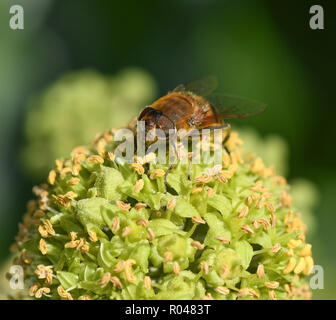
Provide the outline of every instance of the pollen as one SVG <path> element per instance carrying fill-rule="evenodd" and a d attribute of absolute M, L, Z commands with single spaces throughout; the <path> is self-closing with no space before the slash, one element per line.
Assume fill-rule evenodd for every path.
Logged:
<path fill-rule="evenodd" d="M 271 249 L 272 254 L 273 253 L 276 253 L 281 250 L 281 246 L 280 243 L 276 243 Z"/>
<path fill-rule="evenodd" d="M 78 197 L 78 196 L 75 192 L 71 191 L 67 192 L 65 195 L 64 193 L 64 198 L 69 199 L 67 200 L 72 200 Z"/>
<path fill-rule="evenodd" d="M 106 272 L 103 276 L 101 280 L 99 281 L 99 285 L 101 286 L 105 286 L 106 284 L 110 282 L 111 278 L 111 274 L 108 272 Z"/>
<path fill-rule="evenodd" d="M 73 241 L 77 239 L 77 232 L 72 232 L 74 231 L 70 232 L 70 237 L 71 241 Z"/>
<path fill-rule="evenodd" d="M 80 165 L 80 163 L 86 159 L 86 155 L 84 154 L 74 154 L 72 158 L 72 162 L 74 166 Z"/>
<path fill-rule="evenodd" d="M 227 295 L 231 292 L 230 291 L 227 287 L 221 286 L 220 286 L 216 288 L 216 291 L 220 293 L 220 294 Z"/>
<path fill-rule="evenodd" d="M 175 275 L 179 275 L 180 271 L 180 264 L 179 266 L 178 262 L 175 261 L 173 264 L 173 272 Z"/>
<path fill-rule="evenodd" d="M 239 137 L 238 133 L 236 131 L 232 131 L 234 132 L 231 132 L 230 137 L 226 143 L 226 145 L 230 150 L 234 150 L 235 149 L 237 145 L 242 145 L 243 143 L 243 142 Z"/>
<path fill-rule="evenodd" d="M 269 296 L 271 300 L 277 300 L 276 294 L 274 290 L 269 290 Z"/>
<path fill-rule="evenodd" d="M 109 151 L 107 156 L 108 160 L 113 162 L 115 159 L 115 154 L 113 152 Z"/>
<path fill-rule="evenodd" d="M 134 188 L 134 192 L 137 193 L 138 193 L 143 189 L 144 185 L 144 181 L 143 179 L 139 179 L 135 184 Z"/>
<path fill-rule="evenodd" d="M 261 197 L 257 202 L 255 206 L 256 209 L 261 209 L 265 204 L 265 199 L 262 195 Z"/>
<path fill-rule="evenodd" d="M 47 246 L 46 242 L 42 237 L 39 243 L 39 248 L 42 254 L 45 255 L 47 254 Z"/>
<path fill-rule="evenodd" d="M 241 230 L 245 232 L 246 233 L 248 233 L 253 234 L 254 232 L 251 227 L 247 225 L 243 225 L 241 228 Z"/>
<path fill-rule="evenodd" d="M 124 237 L 128 236 L 131 232 L 131 227 L 127 226 L 124 228 L 123 227 L 122 234 L 123 238 Z"/>
<path fill-rule="evenodd" d="M 125 261 L 122 260 L 118 262 L 113 270 L 114 272 L 119 273 L 123 270 L 125 265 Z"/>
<path fill-rule="evenodd" d="M 145 227 L 148 227 L 148 220 L 144 219 L 145 218 L 141 218 L 137 220 L 136 223 L 137 225 L 141 225 Z"/>
<path fill-rule="evenodd" d="M 229 170 L 222 170 L 218 176 L 219 176 L 226 180 L 226 181 L 232 178 L 233 174 L 233 172 Z"/>
<path fill-rule="evenodd" d="M 311 273 L 314 266 L 314 262 L 312 257 L 310 256 L 305 256 L 304 259 L 305 263 L 305 267 L 303 271 L 303 274 L 307 275 L 311 275 L 309 274 Z"/>
<path fill-rule="evenodd" d="M 249 209 L 248 206 L 243 206 L 240 210 L 238 214 L 238 218 L 240 218 L 241 219 L 246 217 L 248 213 Z"/>
<path fill-rule="evenodd" d="M 50 220 L 46 219 L 44 222 L 44 227 L 48 234 L 48 235 L 53 236 L 55 235 L 55 232 L 51 223 Z"/>
<path fill-rule="evenodd" d="M 206 224 L 206 221 L 199 216 L 193 216 L 192 218 L 192 222 L 198 225 L 201 224 Z"/>
<path fill-rule="evenodd" d="M 292 204 L 292 199 L 290 195 L 285 191 L 284 192 L 283 190 L 282 195 L 280 199 L 280 203 L 281 202 L 283 206 L 288 207 L 290 207 Z"/>
<path fill-rule="evenodd" d="M 120 226 L 120 218 L 117 216 L 115 216 L 112 220 L 112 224 L 111 229 L 113 233 L 115 233 L 119 230 Z"/>
<path fill-rule="evenodd" d="M 305 268 L 306 265 L 305 260 L 303 257 L 300 257 L 298 262 L 294 269 L 294 273 L 297 274 L 301 273 Z"/>
<path fill-rule="evenodd" d="M 38 230 L 42 237 L 44 238 L 48 237 L 48 233 L 46 229 L 45 230 L 44 226 L 40 225 L 38 228 Z"/>
<path fill-rule="evenodd" d="M 275 214 L 272 212 L 271 215 L 270 219 L 270 223 L 273 228 L 275 227 L 277 222 L 277 218 Z"/>
<path fill-rule="evenodd" d="M 64 160 L 62 159 L 56 159 L 55 162 L 56 170 L 59 172 L 61 172 L 63 168 Z"/>
<path fill-rule="evenodd" d="M 240 297 L 252 296 L 254 298 L 259 298 L 260 295 L 253 289 L 249 288 L 243 288 L 239 290 L 238 295 Z"/>
<path fill-rule="evenodd" d="M 67 248 L 76 248 L 78 246 L 79 242 L 79 240 L 74 240 L 76 241 L 72 241 L 65 243 L 64 247 Z"/>
<path fill-rule="evenodd" d="M 283 271 L 284 274 L 287 274 L 293 271 L 295 267 L 296 263 L 296 259 L 293 257 L 291 257 L 287 266 Z"/>
<path fill-rule="evenodd" d="M 72 172 L 72 168 L 68 167 L 66 167 L 62 169 L 60 173 L 64 175 L 69 174 L 73 173 Z"/>
<path fill-rule="evenodd" d="M 261 218 L 256 221 L 263 226 L 266 231 L 270 226 L 269 222 L 264 218 Z"/>
<path fill-rule="evenodd" d="M 222 268 L 223 272 L 220 275 L 220 276 L 222 279 L 226 279 L 230 273 L 230 269 L 228 265 L 224 264 L 223 263 Z"/>
<path fill-rule="evenodd" d="M 272 203 L 268 201 L 268 202 L 265 203 L 265 205 L 268 211 L 272 212 L 271 213 L 275 212 L 275 207 Z"/>
<path fill-rule="evenodd" d="M 143 209 L 147 207 L 147 204 L 139 202 L 136 204 L 135 204 L 134 208 L 138 211 Z"/>
<path fill-rule="evenodd" d="M 204 249 L 204 245 L 199 242 L 200 241 L 192 241 L 191 244 L 192 247 L 199 250 L 203 250 Z"/>
<path fill-rule="evenodd" d="M 165 175 L 165 171 L 161 169 L 156 169 L 152 171 L 150 175 L 150 179 L 154 180 L 154 179 L 162 177 Z"/>
<path fill-rule="evenodd" d="M 116 203 L 118 207 L 122 210 L 127 211 L 129 211 L 131 207 L 131 205 L 119 200 Z"/>
<path fill-rule="evenodd" d="M 195 187 L 194 189 L 193 187 L 192 194 L 194 194 L 202 192 L 203 188 L 201 187 Z"/>
<path fill-rule="evenodd" d="M 111 281 L 115 287 L 120 288 L 118 289 L 122 289 L 122 287 L 123 287 L 121 282 L 119 278 L 115 276 L 113 276 L 112 278 L 111 276 Z"/>
<path fill-rule="evenodd" d="M 149 242 L 150 240 L 150 242 L 154 240 L 155 236 L 154 231 L 153 233 L 152 229 L 148 228 L 147 231 L 147 237 Z"/>
<path fill-rule="evenodd" d="M 225 151 L 224 153 L 223 151 L 222 158 L 222 164 L 224 168 L 226 168 L 230 165 L 231 161 L 231 159 L 228 153 Z"/>
<path fill-rule="evenodd" d="M 96 149 L 99 155 L 103 158 L 104 158 L 106 150 L 105 149 L 107 143 L 105 139 L 101 138 L 101 140 L 100 138 L 96 145 Z"/>
<path fill-rule="evenodd" d="M 42 265 L 38 265 L 35 271 L 33 272 L 37 275 L 39 279 L 47 279 L 49 275 L 50 276 L 51 276 L 53 272 L 52 269 L 48 268 L 41 264 Z"/>
<path fill-rule="evenodd" d="M 202 261 L 200 265 L 201 265 L 201 269 L 204 274 L 207 275 L 209 272 L 209 266 L 207 262 L 206 261 Z"/>
<path fill-rule="evenodd" d="M 72 175 L 74 176 L 78 176 L 81 169 L 81 165 L 79 164 L 75 164 L 72 169 Z"/>
<path fill-rule="evenodd" d="M 294 252 L 293 249 L 289 249 L 288 252 L 287 250 L 285 254 L 289 257 L 293 257 L 294 256 Z"/>
<path fill-rule="evenodd" d="M 92 242 L 96 242 L 98 241 L 97 234 L 94 232 L 89 231 L 88 233 L 89 237 L 89 238 Z"/>
<path fill-rule="evenodd" d="M 48 181 L 50 185 L 54 185 L 55 184 L 56 174 L 55 170 L 51 170 L 49 173 L 48 177 Z"/>
<path fill-rule="evenodd" d="M 65 290 L 64 289 L 62 286 L 58 286 L 57 288 L 57 292 L 61 298 L 65 299 L 66 300 L 73 300 L 73 299 L 70 293 Z"/>
<path fill-rule="evenodd" d="M 175 208 L 176 204 L 176 198 L 174 198 L 170 200 L 167 205 L 167 210 L 171 211 L 172 210 Z"/>
<path fill-rule="evenodd" d="M 124 267 L 126 279 L 130 282 L 134 282 L 136 281 L 136 277 L 133 275 L 132 270 L 132 266 L 137 263 L 136 262 L 134 259 L 129 259 L 125 261 L 125 265 Z"/>
<path fill-rule="evenodd" d="M 43 288 L 38 289 L 35 294 L 36 299 L 37 298 L 41 298 L 43 294 L 47 294 L 50 293 L 50 288 L 45 287 L 41 287 Z"/>
<path fill-rule="evenodd" d="M 81 252 L 87 252 L 89 251 L 89 247 L 86 243 L 86 239 L 84 238 L 80 238 L 79 242 L 76 249 Z"/>
<path fill-rule="evenodd" d="M 263 170 L 265 167 L 263 162 L 261 158 L 259 157 L 257 157 L 254 161 L 251 166 L 251 172 L 256 174 L 260 174 Z"/>
<path fill-rule="evenodd" d="M 299 240 L 292 239 L 287 243 L 288 247 L 293 249 L 298 247 L 303 243 L 301 242 L 303 241 Z"/>
<path fill-rule="evenodd" d="M 210 175 L 201 175 L 203 176 L 199 176 L 195 178 L 196 182 L 200 183 L 205 184 L 209 183 L 212 179 L 212 176 Z"/>
<path fill-rule="evenodd" d="M 102 165 L 104 163 L 104 159 L 101 156 L 97 155 L 93 155 L 89 156 L 87 160 L 90 162 L 92 162 Z"/>
<path fill-rule="evenodd" d="M 214 189 L 212 188 L 207 188 L 206 192 L 207 192 L 208 197 L 213 197 L 215 194 L 216 193 Z"/>
<path fill-rule="evenodd" d="M 152 281 L 150 277 L 149 276 L 145 276 L 144 279 L 144 285 L 147 290 L 150 290 L 152 287 Z"/>
<path fill-rule="evenodd" d="M 275 281 L 267 281 L 266 283 L 265 281 L 265 286 L 270 289 L 275 289 L 279 287 L 279 282 Z"/>
<path fill-rule="evenodd" d="M 68 182 L 69 185 L 72 186 L 77 185 L 80 181 L 80 179 L 75 177 L 73 178 L 71 178 Z"/>
<path fill-rule="evenodd" d="M 252 204 L 253 200 L 254 199 L 250 196 L 248 196 L 245 200 L 245 202 L 246 206 L 250 206 Z"/>
<path fill-rule="evenodd" d="M 30 287 L 29 292 L 29 296 L 34 296 L 36 291 L 41 287 L 40 283 L 37 282 L 35 283 Z"/>
<path fill-rule="evenodd" d="M 230 239 L 227 238 L 222 236 L 216 236 L 216 240 L 217 240 L 224 244 L 228 244 L 230 243 Z"/>
<path fill-rule="evenodd" d="M 134 163 L 130 166 L 140 175 L 143 175 L 145 171 L 143 166 L 141 165 L 143 164 L 138 163 Z"/>
<path fill-rule="evenodd" d="M 215 178 L 215 180 L 225 184 L 229 181 L 221 175 L 216 175 Z"/>
<path fill-rule="evenodd" d="M 262 279 L 264 276 L 264 268 L 263 264 L 259 264 L 257 268 L 257 272 L 256 273 L 259 279 Z"/>
<path fill-rule="evenodd" d="M 171 261 L 173 260 L 173 256 L 172 252 L 165 252 L 164 256 L 164 260 L 166 263 Z"/>
<path fill-rule="evenodd" d="M 200 298 L 200 300 L 214 300 L 214 299 L 211 294 L 212 293 L 207 293 L 206 295 Z"/>
<path fill-rule="evenodd" d="M 298 252 L 298 256 L 312 256 L 312 252 L 311 248 L 312 248 L 311 244 L 307 244 Z"/>
<path fill-rule="evenodd" d="M 79 146 L 75 148 L 72 151 L 73 154 L 81 154 L 88 155 L 89 153 L 89 151 L 83 146 Z"/>
<path fill-rule="evenodd" d="M 57 204 L 61 206 L 68 207 L 70 206 L 70 202 L 69 199 L 66 198 L 62 195 L 52 195 L 52 197 Z"/>

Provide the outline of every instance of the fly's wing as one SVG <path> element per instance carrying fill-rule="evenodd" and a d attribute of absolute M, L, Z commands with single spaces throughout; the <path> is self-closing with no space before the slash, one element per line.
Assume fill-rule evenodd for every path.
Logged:
<path fill-rule="evenodd" d="M 255 115 L 260 113 L 264 111 L 266 107 L 265 104 L 258 101 L 248 99 L 229 95 L 221 94 L 212 94 L 206 98 L 211 104 L 215 108 L 216 114 L 217 112 L 221 119 L 226 119 L 243 118 Z"/>
<path fill-rule="evenodd" d="M 198 80 L 185 84 L 181 84 L 176 87 L 173 91 L 174 92 L 185 92 L 183 91 L 192 92 L 196 94 L 196 95 L 205 96 L 206 96 L 213 92 L 217 87 L 217 81 L 215 77 L 213 76 L 207 76 Z"/>

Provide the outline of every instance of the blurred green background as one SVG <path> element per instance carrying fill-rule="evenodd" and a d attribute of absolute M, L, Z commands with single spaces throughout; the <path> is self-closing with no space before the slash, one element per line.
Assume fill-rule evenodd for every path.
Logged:
<path fill-rule="evenodd" d="M 231 122 L 235 126 L 255 128 L 249 136 L 248 144 L 277 145 L 260 152 L 274 161 L 280 157 L 279 165 L 290 181 L 295 181 L 296 200 L 315 212 L 309 223 L 315 226 L 308 240 L 312 242 L 315 262 L 324 268 L 325 289 L 312 292 L 315 299 L 336 299 L 336 256 L 334 249 L 336 238 L 336 207 L 334 197 L 336 193 L 335 146 L 336 141 L 334 83 L 336 64 L 335 58 L 336 6 L 334 1 L 317 1 L 325 10 L 325 30 L 310 30 L 309 25 L 309 7 L 316 3 L 308 0 L 288 1 L 227 0 L 115 1 L 87 1 L 17 0 L 14 4 L 21 4 L 25 11 L 24 30 L 10 30 L 9 25 L 9 9 L 13 1 L 1 0 L 0 5 L 0 248 L 0 259 L 3 263 L 9 255 L 8 248 L 13 241 L 20 218 L 31 195 L 32 184 L 44 181 L 50 157 L 65 155 L 61 147 L 70 148 L 70 142 L 57 136 L 57 132 L 71 135 L 87 144 L 93 137 L 90 132 L 107 129 L 111 118 L 111 127 L 133 115 L 147 103 L 182 82 L 192 80 L 208 74 L 215 74 L 219 80 L 219 90 L 264 101 L 269 105 L 267 111 L 257 117 Z M 318 197 L 318 205 L 313 208 Z"/>

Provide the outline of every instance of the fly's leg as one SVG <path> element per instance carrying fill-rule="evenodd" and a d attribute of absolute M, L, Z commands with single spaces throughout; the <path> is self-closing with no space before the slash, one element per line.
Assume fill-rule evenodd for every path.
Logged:
<path fill-rule="evenodd" d="M 193 155 L 192 153 L 190 157 L 188 157 L 189 162 L 188 160 L 188 180 L 191 181 L 191 167 L 193 159 Z"/>
<path fill-rule="evenodd" d="M 223 141 L 223 145 L 225 145 L 229 139 L 230 138 L 232 129 L 230 124 L 226 124 L 225 130 L 226 129 L 227 129 L 227 133 Z"/>
<path fill-rule="evenodd" d="M 217 126 L 207 127 L 202 129 L 208 129 L 212 130 L 219 129 L 227 129 L 227 133 L 224 139 L 223 140 L 222 144 L 224 145 L 224 148 L 229 155 L 230 155 L 230 153 L 229 149 L 225 145 L 229 139 L 231 135 L 231 125 L 228 123 L 225 124 Z"/>

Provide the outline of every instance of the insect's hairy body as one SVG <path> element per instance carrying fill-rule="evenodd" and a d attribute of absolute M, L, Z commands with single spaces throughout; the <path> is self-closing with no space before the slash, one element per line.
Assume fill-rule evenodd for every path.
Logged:
<path fill-rule="evenodd" d="M 215 109 L 210 104 L 206 99 L 190 92 L 172 92 L 160 98 L 151 105 L 152 108 L 161 112 L 167 118 L 174 123 L 176 130 L 184 129 L 188 131 L 192 129 L 200 129 L 211 126 L 222 124 Z"/>

